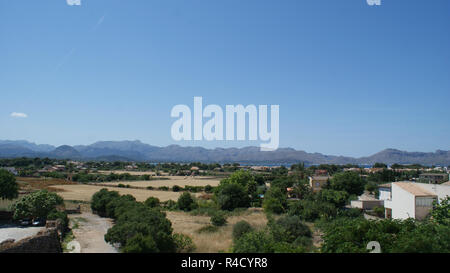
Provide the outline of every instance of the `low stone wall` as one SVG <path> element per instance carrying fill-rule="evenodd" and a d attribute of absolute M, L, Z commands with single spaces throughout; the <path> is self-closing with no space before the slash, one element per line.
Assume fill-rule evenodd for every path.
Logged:
<path fill-rule="evenodd" d="M 62 253 L 62 250 L 58 233 L 55 228 L 49 228 L 51 229 L 46 229 L 40 232 L 36 235 L 31 237 L 26 238 L 16 242 L 10 241 L 6 241 L 0 244 L 0 253 Z"/>

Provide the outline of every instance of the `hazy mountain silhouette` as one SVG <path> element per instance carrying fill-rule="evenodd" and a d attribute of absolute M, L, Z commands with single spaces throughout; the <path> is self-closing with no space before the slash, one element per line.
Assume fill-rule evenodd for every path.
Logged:
<path fill-rule="evenodd" d="M 81 145 L 73 146 L 64 145 L 56 148 L 51 145 L 39 145 L 25 141 L 0 141 L 0 157 L 4 158 L 25 157 L 44 157 L 73 159 L 113 161 L 118 160 L 164 162 L 170 161 L 175 162 L 190 162 L 194 161 L 209 162 L 230 162 L 253 163 L 290 163 L 303 162 L 307 164 L 372 164 L 378 162 L 389 164 L 397 163 L 402 164 L 417 164 L 450 166 L 450 151 L 422 152 L 409 152 L 392 149 L 387 149 L 373 155 L 366 157 L 357 158 L 340 156 L 326 155 L 319 153 L 310 153 L 289 148 L 283 148 L 270 152 L 262 152 L 259 147 L 229 148 L 222 148 L 208 149 L 200 147 L 184 147 L 177 145 L 172 145 L 165 147 L 152 146 L 138 141 L 103 141 L 88 145 Z"/>

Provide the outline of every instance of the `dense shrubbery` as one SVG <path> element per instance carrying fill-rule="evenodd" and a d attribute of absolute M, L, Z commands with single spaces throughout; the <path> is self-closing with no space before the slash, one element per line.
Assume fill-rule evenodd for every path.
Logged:
<path fill-rule="evenodd" d="M 120 196 L 117 192 L 111 192 L 105 188 L 93 195 L 91 207 L 100 215 L 115 218 L 115 225 L 109 229 L 105 236 L 106 241 L 113 244 L 120 244 L 122 252 L 134 253 L 171 252 L 193 249 L 187 238 L 173 235 L 170 221 L 167 219 L 165 214 L 159 208 L 155 208 L 160 200 L 148 198 L 145 203 L 136 202 L 134 197 L 129 195 Z"/>
<path fill-rule="evenodd" d="M 402 221 L 400 220 L 385 220 L 372 221 L 361 218 L 339 218 L 331 222 L 324 224 L 323 230 L 325 234 L 323 238 L 325 243 L 321 247 L 322 252 L 336 253 L 349 252 L 370 252 L 365 248 L 370 241 L 375 241 L 380 242 L 382 253 L 425 252 L 450 252 L 450 227 L 445 225 L 441 225 L 426 221 L 420 222 L 410 219 Z"/>
<path fill-rule="evenodd" d="M 123 181 L 139 181 L 143 180 L 147 181 L 152 179 L 150 175 L 132 175 L 128 173 L 117 174 L 117 173 L 104 174 L 98 173 L 78 173 L 74 175 L 73 174 L 72 180 L 78 182 L 100 182 Z"/>
<path fill-rule="evenodd" d="M 151 208 L 161 207 L 160 206 L 160 200 L 158 198 L 154 197 L 150 197 L 143 203 L 147 206 Z"/>
<path fill-rule="evenodd" d="M 7 171 L 3 169 L 0 169 L 0 200 L 3 199 L 13 199 L 18 197 L 18 190 L 19 188 L 15 178 L 14 175 Z"/>
<path fill-rule="evenodd" d="M 253 231 L 253 229 L 251 225 L 247 222 L 242 220 L 242 221 L 237 222 L 233 227 L 232 235 L 234 240 L 236 240 L 246 233 Z"/>
<path fill-rule="evenodd" d="M 298 201 L 294 201 L 289 203 L 289 207 L 288 214 L 293 215 L 299 216 L 302 220 L 307 221 L 314 221 L 321 218 L 329 219 L 337 215 L 337 211 L 334 205 L 330 203 L 324 202 L 318 202 L 314 200 L 300 200 Z"/>
<path fill-rule="evenodd" d="M 60 196 L 55 193 L 49 192 L 46 190 L 42 190 L 26 195 L 16 202 L 13 207 L 14 211 L 14 219 L 33 218 L 39 218 L 46 219 L 48 215 L 52 212 L 56 210 L 57 206 L 63 205 L 63 200 Z"/>
<path fill-rule="evenodd" d="M 179 198 L 178 197 L 177 205 L 180 210 L 189 211 L 193 210 L 193 209 L 197 208 L 197 204 L 194 198 L 190 193 L 186 192 L 182 193 L 184 194 L 181 194 Z"/>
<path fill-rule="evenodd" d="M 217 226 L 222 226 L 226 224 L 227 222 L 226 218 L 224 213 L 220 212 L 217 212 L 213 215 L 212 215 L 210 220 L 212 225 Z"/>
<path fill-rule="evenodd" d="M 287 198 L 285 189 L 280 188 L 275 186 L 272 186 L 266 193 L 264 197 L 263 206 L 264 210 L 267 212 L 271 213 L 280 214 L 284 212 L 287 206 Z"/>

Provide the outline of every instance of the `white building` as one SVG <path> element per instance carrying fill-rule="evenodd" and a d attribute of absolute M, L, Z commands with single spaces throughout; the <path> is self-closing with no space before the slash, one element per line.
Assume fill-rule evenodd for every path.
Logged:
<path fill-rule="evenodd" d="M 386 218 L 401 219 L 414 218 L 420 220 L 424 219 L 432 209 L 433 201 L 437 200 L 438 202 L 447 196 L 450 196 L 450 186 L 446 185 L 427 184 L 423 183 L 401 182 L 397 182 L 393 183 L 380 185 L 379 190 L 379 199 L 384 201 L 385 212 Z"/>

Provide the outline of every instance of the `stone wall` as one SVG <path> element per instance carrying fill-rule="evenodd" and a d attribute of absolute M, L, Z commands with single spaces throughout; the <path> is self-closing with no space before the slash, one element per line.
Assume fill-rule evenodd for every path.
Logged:
<path fill-rule="evenodd" d="M 46 229 L 38 233 L 37 235 L 23 239 L 17 242 L 7 241 L 0 244 L 0 253 L 62 253 L 62 250 L 58 233 L 56 229 L 50 228 L 51 229 Z"/>

